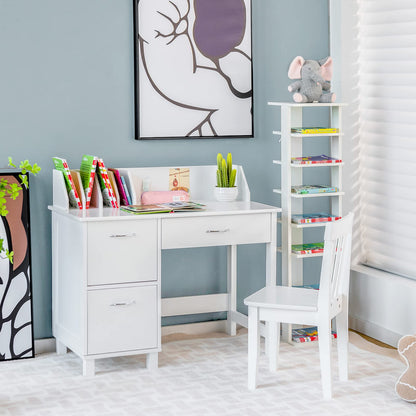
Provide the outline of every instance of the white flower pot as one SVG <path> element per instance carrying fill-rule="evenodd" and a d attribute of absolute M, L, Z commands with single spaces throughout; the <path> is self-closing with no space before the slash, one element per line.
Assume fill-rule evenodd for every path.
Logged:
<path fill-rule="evenodd" d="M 238 187 L 234 186 L 235 187 L 217 187 L 217 185 L 214 189 L 214 194 L 217 201 L 226 202 L 232 201 L 236 200 L 236 199 L 238 195 Z"/>

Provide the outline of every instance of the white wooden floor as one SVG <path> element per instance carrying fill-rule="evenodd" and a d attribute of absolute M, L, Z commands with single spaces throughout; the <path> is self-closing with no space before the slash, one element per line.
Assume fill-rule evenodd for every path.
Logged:
<path fill-rule="evenodd" d="M 33 359 L 0 363 L 0 415 L 39 415 L 43 416 L 76 415 L 133 415 L 148 416 L 159 415 L 204 416 L 241 415 L 260 416 L 311 415 L 409 415 L 416 414 L 416 405 L 408 404 L 397 397 L 394 391 L 395 382 L 404 369 L 404 364 L 396 359 L 363 350 L 351 344 L 350 353 L 350 381 L 345 383 L 334 380 L 334 400 L 327 402 L 321 400 L 317 343 L 293 347 L 286 344 L 282 344 L 280 370 L 275 373 L 268 373 L 266 358 L 262 355 L 258 389 L 253 392 L 248 391 L 246 385 L 247 359 L 247 335 L 233 337 L 192 339 L 164 343 L 159 359 L 160 368 L 153 372 L 145 369 L 145 359 L 141 356 L 125 357 L 97 361 L 97 375 L 93 377 L 81 377 L 81 360 L 72 353 L 62 356 L 51 353 L 42 354 Z"/>

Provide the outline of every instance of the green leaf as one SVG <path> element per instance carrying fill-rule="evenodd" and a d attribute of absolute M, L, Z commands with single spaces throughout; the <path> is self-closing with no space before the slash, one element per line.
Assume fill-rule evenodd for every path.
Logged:
<path fill-rule="evenodd" d="M 0 254 L 3 250 L 3 245 L 4 239 L 0 238 Z"/>
<path fill-rule="evenodd" d="M 16 166 L 13 162 L 11 157 L 9 155 L 8 160 L 8 165 L 11 167 L 16 168 Z"/>
<path fill-rule="evenodd" d="M 13 251 L 9 252 L 10 251 L 6 249 L 5 252 L 6 257 L 8 258 L 11 264 L 13 264 L 13 259 L 14 253 Z"/>
<path fill-rule="evenodd" d="M 8 212 L 8 210 L 7 210 L 5 205 L 0 204 L 0 216 L 4 216 L 3 217 L 7 216 Z"/>
<path fill-rule="evenodd" d="M 26 190 L 29 186 L 28 179 L 26 175 L 19 174 L 19 178 L 21 179 L 21 184 L 25 186 Z"/>
<path fill-rule="evenodd" d="M 36 164 L 38 163 L 34 163 L 32 167 L 32 169 L 31 173 L 33 173 L 35 175 L 41 171 L 41 167 L 38 165 Z"/>

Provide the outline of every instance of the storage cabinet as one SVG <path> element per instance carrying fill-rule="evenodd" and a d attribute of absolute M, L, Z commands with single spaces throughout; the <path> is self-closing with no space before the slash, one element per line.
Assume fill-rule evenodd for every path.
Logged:
<path fill-rule="evenodd" d="M 272 133 L 280 139 L 281 147 L 281 159 L 272 162 L 281 167 L 281 188 L 272 191 L 281 195 L 282 216 L 280 220 L 282 231 L 282 244 L 278 249 L 282 256 L 282 281 L 284 285 L 293 286 L 302 286 L 304 282 L 303 276 L 304 260 L 311 257 L 321 257 L 323 253 L 297 254 L 292 253 L 292 245 L 304 243 L 304 230 L 309 228 L 324 227 L 327 223 L 292 224 L 292 216 L 297 214 L 312 213 L 305 201 L 311 198 L 329 198 L 329 214 L 342 217 L 342 198 L 344 194 L 342 190 L 342 172 L 343 162 L 331 164 L 292 164 L 292 158 L 318 155 L 316 153 L 307 155 L 303 153 L 304 141 L 309 140 L 317 141 L 322 140 L 329 141 L 329 152 L 328 156 L 342 160 L 342 107 L 346 104 L 338 103 L 298 103 L 268 102 L 273 108 L 280 107 L 281 129 Z M 306 127 L 303 122 L 305 112 L 312 112 L 318 108 L 327 108 L 329 112 L 329 126 L 324 126 L 338 129 L 337 133 L 323 133 L 315 134 L 293 133 L 292 128 Z M 329 183 L 319 184 L 338 188 L 338 192 L 309 194 L 298 194 L 292 193 L 292 187 L 305 184 L 318 185 L 317 183 L 308 183 L 310 169 L 321 169 L 330 170 Z M 292 328 L 289 326 L 284 337 L 288 338 Z M 320 240 L 323 241 L 323 232 Z"/>
<path fill-rule="evenodd" d="M 53 333 L 57 341 L 57 352 L 64 353 L 69 348 L 82 358 L 84 363 L 84 375 L 94 375 L 94 361 L 98 358 L 134 354 L 148 354 L 148 366 L 157 366 L 157 354 L 160 350 L 160 285 L 158 269 L 160 262 L 158 244 L 158 222 L 154 219 L 134 218 L 128 221 L 109 220 L 81 221 L 53 211 Z"/>

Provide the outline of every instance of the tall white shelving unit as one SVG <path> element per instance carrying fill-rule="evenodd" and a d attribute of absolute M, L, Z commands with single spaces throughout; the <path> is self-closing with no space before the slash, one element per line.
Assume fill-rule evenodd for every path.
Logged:
<path fill-rule="evenodd" d="M 281 188 L 272 191 L 281 194 L 282 215 L 280 220 L 282 228 L 282 245 L 278 249 L 282 254 L 282 284 L 289 286 L 303 286 L 303 259 L 322 256 L 322 254 L 308 254 L 302 255 L 292 253 L 291 245 L 304 243 L 303 234 L 304 229 L 314 227 L 324 227 L 326 223 L 296 224 L 291 223 L 292 215 L 303 214 L 303 202 L 305 198 L 330 198 L 330 214 L 338 216 L 342 216 L 342 173 L 343 162 L 329 165 L 298 165 L 290 163 L 292 157 L 310 156 L 302 154 L 303 140 L 330 140 L 330 156 L 342 160 L 342 108 L 346 104 L 338 103 L 304 103 L 271 102 L 267 105 L 280 107 L 281 113 L 281 131 L 273 131 L 273 134 L 280 137 L 281 147 L 281 160 L 276 160 L 272 162 L 281 166 Z M 303 169 L 330 169 L 330 184 L 324 184 L 337 187 L 340 192 L 313 194 L 292 194 L 291 190 L 292 186 L 303 184 Z M 299 127 L 308 127 L 303 125 L 303 113 L 309 109 L 319 107 L 327 107 L 330 113 L 330 127 L 338 128 L 339 132 L 335 134 L 308 134 L 292 133 L 290 128 Z M 291 325 L 288 325 L 283 334 L 288 341 L 291 333 Z"/>

